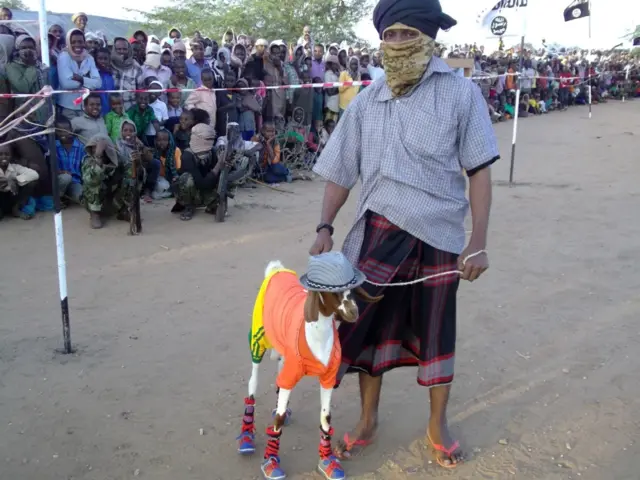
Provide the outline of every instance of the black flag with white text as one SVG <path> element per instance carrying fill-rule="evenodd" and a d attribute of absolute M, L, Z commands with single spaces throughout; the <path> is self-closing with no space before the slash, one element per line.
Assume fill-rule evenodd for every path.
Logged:
<path fill-rule="evenodd" d="M 571 3 L 564 11 L 564 18 L 565 22 L 571 21 L 590 16 L 589 0 L 576 0 Z"/>

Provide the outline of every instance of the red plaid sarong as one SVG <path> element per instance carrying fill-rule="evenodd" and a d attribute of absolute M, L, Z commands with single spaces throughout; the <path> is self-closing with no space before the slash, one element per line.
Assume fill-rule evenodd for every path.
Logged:
<path fill-rule="evenodd" d="M 373 296 L 384 294 L 384 298 L 379 303 L 371 304 L 359 303 L 360 315 L 356 323 L 352 324 L 344 322 L 340 325 L 339 332 L 342 349 L 342 363 L 338 376 L 338 384 L 345 373 L 364 371 L 376 377 L 397 367 L 418 366 L 418 384 L 429 387 L 451 383 L 453 379 L 456 330 L 456 295 L 459 282 L 458 275 L 440 277 L 410 286 L 378 287 L 365 283 L 362 287 Z M 369 211 L 366 215 L 366 228 L 358 266 L 366 274 L 367 278 L 377 283 L 396 283 L 408 281 L 434 274 L 457 269 L 458 255 L 436 249 L 397 227 L 382 216 Z"/>

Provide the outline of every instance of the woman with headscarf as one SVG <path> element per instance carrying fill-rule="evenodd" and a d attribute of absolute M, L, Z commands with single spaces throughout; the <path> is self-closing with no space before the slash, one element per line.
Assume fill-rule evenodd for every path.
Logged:
<path fill-rule="evenodd" d="M 27 35 L 21 35 L 16 38 L 15 45 L 18 55 L 15 59 L 6 65 L 5 72 L 11 93 L 18 94 L 33 94 L 39 92 L 48 82 L 48 69 L 38 60 L 36 49 L 36 41 L 31 37 Z M 35 122 L 42 125 L 48 120 L 49 113 L 48 103 L 38 109 L 35 113 Z M 29 98 L 14 98 L 14 107 L 17 108 L 26 102 Z"/>
<path fill-rule="evenodd" d="M 71 29 L 67 34 L 67 47 L 58 58 L 58 72 L 60 87 L 66 90 L 75 90 L 85 88 L 92 90 L 100 89 L 102 82 L 93 57 L 88 52 L 85 47 L 85 35 L 80 29 Z M 70 119 L 74 117 L 82 115 L 82 105 L 75 102 L 79 94 L 72 93 L 68 94 L 59 94 L 57 97 L 57 104 L 62 109 L 62 113 Z"/>
<path fill-rule="evenodd" d="M 347 66 L 348 58 L 348 54 L 347 50 L 343 48 L 342 50 L 341 48 L 338 54 L 339 64 L 341 71 L 343 71 L 347 69 L 348 65 Z"/>
<path fill-rule="evenodd" d="M 230 68 L 231 62 L 231 53 L 229 49 L 225 47 L 220 47 L 217 53 L 217 55 L 213 66 L 219 73 L 224 78 L 224 72 Z"/>
<path fill-rule="evenodd" d="M 236 69 L 237 77 L 239 78 L 243 76 L 244 69 L 245 63 L 247 59 L 247 51 L 245 46 L 241 43 L 237 43 L 233 48 L 231 59 L 232 67 Z"/>
<path fill-rule="evenodd" d="M 176 204 L 173 208 L 172 212 L 182 212 L 180 218 L 184 221 L 191 220 L 197 206 L 203 205 L 207 207 L 207 211 L 214 212 L 217 205 L 217 186 L 220 173 L 224 164 L 222 156 L 219 160 L 213 151 L 214 142 L 216 137 L 215 127 L 200 122 L 192 128 L 189 147 L 182 152 L 180 175 L 175 188 Z"/>
<path fill-rule="evenodd" d="M 168 36 L 169 38 L 175 40 L 173 41 L 178 40 L 182 38 L 182 35 L 180 30 L 174 27 L 168 31 Z"/>
<path fill-rule="evenodd" d="M 223 34 L 221 42 L 222 47 L 224 47 L 230 50 L 231 50 L 236 43 L 236 41 L 235 34 L 233 29 L 230 28 Z"/>
<path fill-rule="evenodd" d="M 125 112 L 135 104 L 135 93 L 132 91 L 137 89 L 138 85 L 138 79 L 141 75 L 141 67 L 133 57 L 133 52 L 130 44 L 124 37 L 115 37 L 111 58 L 114 79 L 117 90 L 124 90 L 122 94 Z"/>
<path fill-rule="evenodd" d="M 360 81 L 361 76 L 360 69 L 360 62 L 357 56 L 352 56 L 349 60 L 347 70 L 341 72 L 340 76 L 338 81 L 342 83 L 347 82 L 355 82 Z M 356 86 L 348 87 L 350 86 L 339 86 L 339 97 L 340 117 L 351 102 L 359 92 L 360 87 Z"/>

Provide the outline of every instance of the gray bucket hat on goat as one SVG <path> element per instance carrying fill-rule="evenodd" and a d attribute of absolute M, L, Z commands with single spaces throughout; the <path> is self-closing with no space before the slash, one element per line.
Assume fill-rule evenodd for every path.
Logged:
<path fill-rule="evenodd" d="M 307 272 L 301 276 L 299 280 L 303 287 L 309 291 L 328 292 L 341 292 L 355 288 L 363 284 L 366 280 L 365 274 L 352 266 L 345 256 L 340 252 L 328 252 L 315 256 L 311 256 L 309 260 Z"/>

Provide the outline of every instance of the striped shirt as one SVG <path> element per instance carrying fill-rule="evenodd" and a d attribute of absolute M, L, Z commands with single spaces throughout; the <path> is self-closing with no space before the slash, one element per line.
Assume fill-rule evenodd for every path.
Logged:
<path fill-rule="evenodd" d="M 386 81 L 375 82 L 356 97 L 347 108 L 313 170 L 326 179 L 351 190 L 360 178 L 362 183 L 355 222 L 344 243 L 343 252 L 353 264 L 357 264 L 364 236 L 366 211 L 370 210 L 383 216 L 396 225 L 426 243 L 440 250 L 460 254 L 465 244 L 464 218 L 469 208 L 465 193 L 466 183 L 462 169 L 470 175 L 499 159 L 496 139 L 481 90 L 472 82 L 456 76 L 442 59 L 434 57 L 418 85 L 407 95 L 394 99 Z"/>
<path fill-rule="evenodd" d="M 67 172 L 71 174 L 73 183 L 81 184 L 81 168 L 82 162 L 85 156 L 85 146 L 78 138 L 74 138 L 70 151 L 63 146 L 59 140 L 56 140 L 56 147 L 58 162 L 58 168 L 60 172 Z"/>

